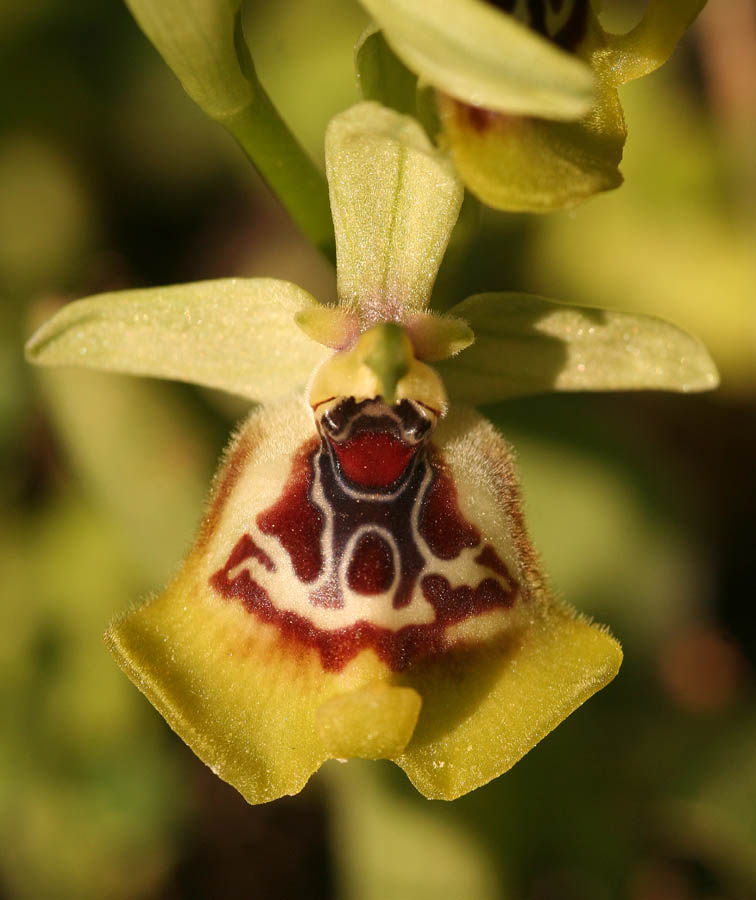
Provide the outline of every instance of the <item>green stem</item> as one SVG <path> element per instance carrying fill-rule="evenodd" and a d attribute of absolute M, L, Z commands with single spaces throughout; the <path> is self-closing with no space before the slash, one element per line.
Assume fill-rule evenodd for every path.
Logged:
<path fill-rule="evenodd" d="M 292 133 L 278 112 L 257 77 L 242 31 L 238 16 L 236 34 L 236 49 L 243 72 L 253 89 L 253 99 L 241 112 L 221 122 L 231 132 L 265 181 L 278 198 L 301 231 L 330 261 L 335 262 L 335 241 L 326 178 Z"/>

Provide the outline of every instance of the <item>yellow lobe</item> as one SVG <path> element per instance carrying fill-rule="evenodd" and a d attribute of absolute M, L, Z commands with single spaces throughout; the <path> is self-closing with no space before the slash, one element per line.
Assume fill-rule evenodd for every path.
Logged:
<path fill-rule="evenodd" d="M 422 699 L 416 691 L 408 687 L 395 687 L 383 681 L 378 681 L 351 692 L 332 697 L 317 710 L 316 717 L 320 739 L 330 756 L 343 759 L 352 758 L 378 759 L 395 757 L 403 751 L 412 737 L 422 705 Z"/>

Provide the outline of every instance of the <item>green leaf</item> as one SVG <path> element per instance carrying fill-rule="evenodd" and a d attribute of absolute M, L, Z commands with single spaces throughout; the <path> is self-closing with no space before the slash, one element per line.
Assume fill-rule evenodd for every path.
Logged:
<path fill-rule="evenodd" d="M 670 57 L 683 34 L 692 23 L 705 4 L 706 0 L 649 0 L 644 14 L 640 22 L 624 35 L 607 35 L 608 59 L 617 82 L 622 83 L 644 76 L 656 70 Z"/>
<path fill-rule="evenodd" d="M 254 89 L 243 72 L 235 48 L 235 20 L 242 0 L 138 0 L 126 0 L 128 7 L 139 25 L 177 76 L 188 94 L 211 118 L 223 120 L 233 117 L 253 101 Z"/>
<path fill-rule="evenodd" d="M 510 16 L 478 0 L 360 0 L 383 30 L 390 45 L 409 68 L 438 89 L 466 103 L 513 114 L 534 115 L 558 119 L 575 119 L 589 110 L 593 99 L 593 76 L 589 67 Z"/>
<path fill-rule="evenodd" d="M 437 365 L 452 400 L 474 404 L 492 403 L 514 396 L 548 391 L 664 389 L 686 392 L 712 389 L 718 385 L 718 373 L 706 349 L 697 339 L 663 320 L 648 316 L 561 304 L 538 297 L 515 293 L 493 293 L 471 296 L 448 311 L 466 320 L 476 335 L 475 343 L 456 357 Z"/>
<path fill-rule="evenodd" d="M 327 349 L 310 340 L 293 322 L 296 312 L 318 305 L 310 295 L 296 285 L 274 279 L 225 279 L 150 289 L 142 289 L 103 294 L 68 304 L 36 332 L 26 346 L 29 361 L 43 365 L 67 365 L 187 381 L 265 402 L 281 397 L 304 384 L 314 367 L 330 354 Z"/>
<path fill-rule="evenodd" d="M 374 100 L 394 109 L 402 114 L 415 115 L 417 104 L 417 78 L 396 56 L 386 41 L 382 32 L 373 27 L 366 30 L 359 40 L 355 50 L 355 65 L 361 96 L 366 100 Z"/>
<path fill-rule="evenodd" d="M 435 150 L 417 122 L 371 101 L 355 105 L 331 121 L 326 132 L 326 161 L 337 247 L 338 292 L 341 303 L 357 310 L 366 325 L 387 319 L 401 319 L 426 307 L 434 281 L 462 201 L 463 189 L 448 158 Z"/>

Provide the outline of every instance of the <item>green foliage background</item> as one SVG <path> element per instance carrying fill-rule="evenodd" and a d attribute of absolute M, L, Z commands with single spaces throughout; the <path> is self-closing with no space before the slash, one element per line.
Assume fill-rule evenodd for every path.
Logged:
<path fill-rule="evenodd" d="M 230 139 L 189 101 L 119 2 L 35 0 L 0 10 L 0 561 L 3 588 L 0 614 L 0 896 L 14 898 L 352 897 L 679 900 L 756 896 L 756 706 L 754 702 L 756 543 L 756 260 L 756 146 L 748 47 L 756 59 L 756 29 L 735 28 L 740 0 L 714 0 L 683 48 L 660 73 L 623 89 L 630 134 L 623 168 L 626 185 L 573 211 L 541 217 L 486 213 L 471 256 L 442 272 L 439 288 L 451 302 L 476 290 L 525 289 L 565 300 L 664 315 L 704 339 L 721 369 L 723 386 L 714 396 L 641 395 L 530 398 L 485 410 L 518 448 L 531 529 L 557 590 L 578 608 L 610 624 L 627 651 L 619 678 L 498 781 L 453 804 L 424 801 L 389 764 L 332 764 L 297 798 L 253 809 L 197 762 L 117 669 L 99 639 L 109 618 L 166 581 L 188 546 L 218 454 L 243 407 L 225 397 L 189 388 L 82 372 L 29 370 L 22 361 L 23 339 L 60 302 L 99 291 L 232 275 L 283 277 L 326 299 L 336 291 L 331 269 L 295 232 Z M 350 54 L 365 19 L 349 0 L 277 0 L 254 11 L 253 50 L 260 76 L 295 131 L 318 159 L 327 118 L 357 99 Z"/>

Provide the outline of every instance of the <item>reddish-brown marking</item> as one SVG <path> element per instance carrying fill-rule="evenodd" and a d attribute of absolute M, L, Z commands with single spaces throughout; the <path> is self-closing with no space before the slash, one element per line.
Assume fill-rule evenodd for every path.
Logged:
<path fill-rule="evenodd" d="M 290 474 L 282 494 L 276 503 L 259 514 L 256 519 L 257 525 L 263 534 L 276 537 L 288 553 L 297 577 L 304 582 L 310 582 L 316 579 L 322 568 L 321 537 L 324 525 L 322 512 L 310 500 L 310 490 L 312 482 L 312 456 L 320 441 L 315 437 L 303 445 L 295 455 Z"/>
<path fill-rule="evenodd" d="M 465 619 L 494 609 L 511 607 L 515 599 L 514 592 L 505 590 L 498 581 L 492 578 L 487 578 L 474 588 L 464 585 L 452 589 L 448 579 L 440 575 L 426 575 L 420 583 L 426 600 L 436 609 L 437 621 L 443 622 L 444 626 L 456 624 Z"/>
<path fill-rule="evenodd" d="M 274 535 L 288 552 L 298 577 L 304 582 L 313 581 L 322 571 L 323 514 L 310 498 L 314 474 L 318 470 L 324 498 L 334 512 L 330 554 L 333 569 L 308 599 L 312 606 L 341 607 L 344 603 L 337 576 L 337 568 L 356 528 L 366 529 L 348 564 L 347 581 L 353 591 L 364 594 L 366 604 L 380 601 L 368 599 L 397 585 L 391 602 L 397 610 L 410 601 L 416 584 L 436 614 L 432 623 L 406 626 L 396 631 L 361 620 L 338 630 L 318 629 L 306 616 L 280 609 L 245 567 L 232 578 L 232 572 L 248 559 L 255 559 L 269 571 L 275 571 L 274 563 L 247 533 L 237 542 L 224 566 L 209 579 L 212 587 L 224 598 L 237 600 L 261 621 L 275 625 L 283 641 L 318 650 L 324 670 L 339 671 L 363 649 L 372 648 L 388 666 L 399 671 L 418 659 L 445 651 L 445 629 L 468 618 L 496 608 L 509 608 L 520 595 L 520 588 L 492 547 L 484 546 L 475 561 L 498 577 L 484 577 L 477 586 L 462 585 L 453 589 L 446 577 L 435 573 L 418 549 L 411 525 L 415 504 L 419 504 L 419 530 L 433 553 L 440 559 L 454 559 L 465 548 L 479 547 L 481 540 L 478 529 L 464 518 L 458 504 L 457 489 L 439 451 L 427 446 L 397 496 L 385 502 L 369 493 L 356 496 L 343 492 L 328 446 L 314 438 L 304 443 L 294 456 L 289 477 L 276 503 L 256 518 L 262 532 Z M 396 542 L 398 561 L 393 559 L 390 546 L 378 532 L 387 528 Z M 432 479 L 424 497 L 422 491 L 429 471 Z"/>
<path fill-rule="evenodd" d="M 416 451 L 418 447 L 405 443 L 388 432 L 364 431 L 342 443 L 332 442 L 340 467 L 349 480 L 364 487 L 385 487 L 393 483 L 403 474 Z"/>
<path fill-rule="evenodd" d="M 428 574 L 420 581 L 424 596 L 436 611 L 436 621 L 425 625 L 410 625 L 394 631 L 364 621 L 336 630 L 321 630 L 299 614 L 280 610 L 272 603 L 266 591 L 250 577 L 249 571 L 245 569 L 232 580 L 228 577 L 232 567 L 228 563 L 210 578 L 213 587 L 226 599 L 237 599 L 262 622 L 273 624 L 278 628 L 284 641 L 292 640 L 318 651 L 325 671 L 339 671 L 363 649 L 373 649 L 381 660 L 393 670 L 402 670 L 420 658 L 435 655 L 445 650 L 445 629 L 472 616 L 496 609 L 512 607 L 516 599 L 517 589 L 505 590 L 495 579 L 485 579 L 475 588 L 464 586 L 452 589 L 446 577 Z M 242 561 L 235 557 L 235 565 Z"/>
<path fill-rule="evenodd" d="M 433 553 L 441 559 L 448 560 L 455 558 L 466 547 L 473 548 L 480 543 L 480 534 L 478 529 L 464 518 L 459 509 L 456 487 L 447 472 L 441 460 L 437 458 L 434 462 L 435 477 L 424 500 L 419 521 L 419 531 Z"/>
<path fill-rule="evenodd" d="M 350 588 L 358 593 L 366 595 L 376 595 L 386 592 L 392 585 L 394 578 L 394 567 L 391 549 L 386 540 L 374 532 L 368 532 L 361 536 L 354 549 L 347 573 L 347 582 Z"/>
<path fill-rule="evenodd" d="M 262 564 L 267 571 L 272 572 L 276 569 L 275 564 L 271 558 L 254 542 L 249 534 L 244 534 L 237 543 L 231 553 L 227 562 L 226 567 L 228 572 L 245 561 L 250 558 L 254 558 Z"/>
<path fill-rule="evenodd" d="M 258 609 L 270 603 L 267 593 L 261 585 L 252 579 L 247 568 L 239 573 L 233 580 L 229 580 L 229 575 L 232 570 L 248 559 L 254 558 L 261 562 L 268 571 L 275 571 L 275 565 L 265 552 L 255 544 L 249 534 L 244 534 L 234 547 L 224 567 L 211 576 L 210 583 L 221 595 L 228 599 L 237 598 L 249 612 L 256 613 Z"/>
<path fill-rule="evenodd" d="M 456 105 L 464 124 L 469 125 L 475 132 L 482 133 L 490 129 L 502 116 L 498 112 L 481 107 L 457 102 Z"/>

